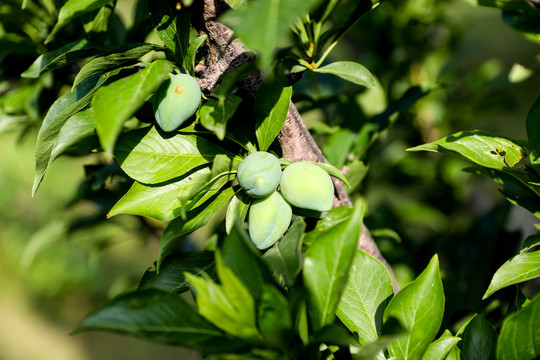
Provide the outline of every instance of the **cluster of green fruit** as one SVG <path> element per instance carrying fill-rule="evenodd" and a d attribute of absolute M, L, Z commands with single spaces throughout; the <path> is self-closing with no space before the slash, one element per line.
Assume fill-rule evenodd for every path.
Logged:
<path fill-rule="evenodd" d="M 250 237 L 257 248 L 262 249 L 268 248 L 277 242 L 287 230 L 291 222 L 293 213 L 300 215 L 320 218 L 333 207 L 334 189 L 332 180 L 327 172 L 313 163 L 303 161 L 290 164 L 282 171 L 280 162 L 277 157 L 267 152 L 258 151 L 248 155 L 241 163 L 238 168 L 238 181 L 240 185 L 247 194 L 255 199 L 249 208 L 248 227 Z M 185 74 L 177 74 L 171 76 L 158 90 L 154 95 L 152 101 L 157 123 L 162 130 L 169 132 L 176 130 L 197 111 L 201 100 L 201 91 L 198 83 L 195 78 Z"/>
<path fill-rule="evenodd" d="M 334 186 L 329 174 L 325 170 L 311 162 L 302 161 L 290 164 L 282 172 L 280 163 L 277 157 L 267 152 L 258 151 L 250 154 L 239 164 L 237 176 L 239 184 L 246 193 L 255 199 L 249 208 L 248 227 L 250 238 L 257 248 L 265 249 L 276 243 L 283 235 L 289 227 L 293 213 L 306 216 L 321 217 L 332 208 L 334 195 Z"/>

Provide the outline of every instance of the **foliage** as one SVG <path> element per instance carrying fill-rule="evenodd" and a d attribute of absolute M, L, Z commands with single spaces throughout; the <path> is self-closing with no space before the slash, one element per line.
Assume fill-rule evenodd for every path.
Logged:
<path fill-rule="evenodd" d="M 452 203 L 421 205 L 429 175 L 412 173 L 422 171 L 436 173 L 411 151 L 441 152 L 458 158 L 440 161 L 454 192 L 460 192 L 462 173 L 453 172 L 452 164 L 475 163 L 468 171 L 495 179 L 506 199 L 540 217 L 540 97 L 531 107 L 525 120 L 527 140 L 520 140 L 485 130 L 465 130 L 440 138 L 436 123 L 412 122 L 409 114 L 434 111 L 435 103 L 464 103 L 449 86 L 456 72 L 444 73 L 441 64 L 451 50 L 453 38 L 439 48 L 426 40 L 442 34 L 443 6 L 433 1 L 392 3 L 367 0 L 288 1 L 264 0 L 223 2 L 225 12 L 218 20 L 231 27 L 247 47 L 245 64 L 220 75 L 218 87 L 203 88 L 204 98 L 196 114 L 175 131 L 165 132 L 156 127 L 151 98 L 172 73 L 183 72 L 202 81 L 219 70 L 208 66 L 213 44 L 202 25 L 203 2 L 136 1 L 133 21 L 128 28 L 118 19 L 116 1 L 69 0 L 61 4 L 49 0 L 7 1 L 0 26 L 0 50 L 1 71 L 0 132 L 14 131 L 24 134 L 36 129 L 34 195 L 58 157 L 70 155 L 90 157 L 97 163 L 89 168 L 71 208 L 72 217 L 49 226 L 52 236 L 68 236 L 80 230 L 87 217 L 74 211 L 74 204 L 88 199 L 101 207 L 95 223 L 112 223 L 121 213 L 158 221 L 161 239 L 154 269 L 145 272 L 137 288 L 106 301 L 83 320 L 74 331 L 105 330 L 195 349 L 214 359 L 239 359 L 367 359 L 533 359 L 539 356 L 540 340 L 537 311 L 540 297 L 511 286 L 539 278 L 538 234 L 527 237 L 516 256 L 502 252 L 467 254 L 441 274 L 439 261 L 453 262 L 451 251 L 441 257 L 430 252 L 434 237 L 458 238 L 443 213 Z M 252 201 L 235 179 L 240 162 L 250 153 L 266 150 L 283 157 L 278 137 L 294 104 L 306 118 L 315 111 L 325 115 L 307 124 L 329 163 L 318 165 L 346 189 L 355 206 L 336 206 L 320 219 L 298 216 L 280 241 L 264 252 L 256 248 L 244 226 Z M 504 21 L 533 41 L 539 41 L 538 8 L 526 0 L 476 3 L 501 9 Z M 390 272 L 404 244 L 384 246 L 389 238 L 415 245 L 402 257 L 418 275 L 393 294 L 398 285 Z M 373 53 L 361 64 L 341 57 L 339 44 L 347 44 L 357 26 L 364 30 L 359 37 Z M 364 223 L 384 240 L 378 242 L 390 265 L 357 248 Z M 484 231 L 483 219 L 476 218 L 466 231 L 491 250 L 504 233 L 501 226 Z M 415 183 L 414 200 L 395 187 L 385 199 L 370 190 L 370 180 L 384 190 L 390 169 L 405 183 Z M 483 63 L 464 86 L 466 95 L 490 80 L 490 66 Z M 192 244 L 190 235 L 211 223 L 214 227 L 205 244 Z M 456 290 L 483 258 L 488 259 L 464 294 Z M 485 215 L 491 224 L 506 220 L 507 208 Z M 407 156 L 413 163 L 403 170 L 395 159 Z M 27 18 L 25 27 L 12 22 L 10 15 Z M 252 78 L 259 79 L 257 93 L 246 84 Z M 406 127 L 408 134 L 396 148 L 392 146 Z M 441 73 L 424 78 L 413 71 Z M 520 247 L 516 244 L 506 244 L 512 254 Z M 498 297 L 490 306 L 481 300 Z M 378 228 L 383 213 L 389 220 Z M 282 158 L 280 162 L 285 169 L 291 162 Z M 421 250 L 430 254 L 416 261 Z"/>

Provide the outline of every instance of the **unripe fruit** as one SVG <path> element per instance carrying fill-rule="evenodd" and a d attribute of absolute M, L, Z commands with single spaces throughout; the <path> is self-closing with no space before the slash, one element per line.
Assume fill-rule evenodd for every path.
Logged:
<path fill-rule="evenodd" d="M 249 210 L 248 225 L 249 234 L 252 241 L 258 249 L 265 249 L 273 245 L 281 238 L 288 228 L 290 224 L 292 216 L 292 210 L 290 206 L 282 197 L 278 192 L 275 192 L 267 197 L 262 199 L 258 199 L 254 201 Z"/>
<path fill-rule="evenodd" d="M 273 155 L 267 152 L 258 151 L 248 155 L 240 164 L 237 171 L 238 180 L 240 185 L 249 196 L 257 198 L 266 197 L 275 191 L 281 180 L 281 166 L 279 160 Z"/>
<path fill-rule="evenodd" d="M 312 163 L 301 161 L 289 165 L 284 169 L 281 180 L 280 189 L 283 198 L 294 207 L 310 211 L 323 213 L 329 211 L 333 207 L 334 189 L 334 185 L 328 173 L 320 167 Z"/>
<path fill-rule="evenodd" d="M 162 130 L 169 132 L 174 131 L 197 111 L 201 100 L 201 91 L 198 82 L 192 77 L 186 74 L 175 74 L 162 84 L 158 91 L 154 94 L 152 102 L 155 116 L 158 124 Z"/>

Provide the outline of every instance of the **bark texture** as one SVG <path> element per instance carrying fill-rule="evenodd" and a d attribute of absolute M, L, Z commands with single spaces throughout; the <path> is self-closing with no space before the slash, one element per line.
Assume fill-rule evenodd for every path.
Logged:
<path fill-rule="evenodd" d="M 232 30 L 217 21 L 218 16 L 230 7 L 224 0 L 204 0 L 203 7 L 199 12 L 202 16 L 197 23 L 198 32 L 208 34 L 206 62 L 196 68 L 200 75 L 199 82 L 202 90 L 209 92 L 214 90 L 223 74 L 249 62 L 253 60 L 253 53 L 242 44 L 238 39 L 234 39 Z M 294 162 L 304 160 L 327 163 L 326 159 L 305 126 L 295 105 L 291 101 L 284 126 L 278 136 L 278 140 L 282 150 L 282 156 Z M 370 234 L 366 226 L 362 223 L 362 232 L 358 243 L 358 247 L 381 261 L 387 268 L 392 278 L 395 292 L 399 291 L 393 270 L 381 253 Z M 336 190 L 336 196 L 334 200 L 334 206 L 345 205 L 352 207 L 352 203 L 341 181 L 333 178 Z M 254 96 L 262 81 L 262 76 L 255 72 L 250 74 L 243 80 L 242 85 Z"/>

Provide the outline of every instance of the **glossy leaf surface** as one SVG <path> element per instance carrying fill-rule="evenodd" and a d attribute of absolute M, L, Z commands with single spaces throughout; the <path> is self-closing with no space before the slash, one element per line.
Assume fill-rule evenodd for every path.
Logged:
<path fill-rule="evenodd" d="M 92 106 L 95 114 L 95 123 L 97 132 L 104 150 L 109 153 L 112 154 L 116 141 L 122 130 L 123 124 L 132 117 L 139 108 L 145 103 L 149 96 L 155 92 L 164 81 L 168 79 L 173 67 L 169 61 L 157 60 L 148 67 L 138 72 L 99 89 L 96 93 L 92 102 Z"/>
<path fill-rule="evenodd" d="M 363 203 L 358 203 L 350 215 L 335 225 L 327 228 L 320 232 L 308 249 L 305 256 L 303 272 L 303 278 L 308 294 L 308 311 L 312 320 L 314 329 L 318 330 L 333 321 L 335 317 L 335 311 L 343 289 L 346 283 L 349 269 L 360 234 L 363 215 Z M 338 210 L 333 209 L 330 213 Z"/>
<path fill-rule="evenodd" d="M 115 147 L 115 154 L 123 170 L 132 178 L 142 183 L 153 184 L 164 182 L 180 176 L 199 166 L 211 163 L 216 155 L 221 154 L 232 155 L 219 146 L 210 142 L 199 136 L 190 134 L 163 134 L 154 127 L 130 131 L 120 137 Z"/>
<path fill-rule="evenodd" d="M 440 277 L 438 257 L 434 256 L 427 267 L 414 281 L 404 288 L 393 297 L 386 309 L 384 315 L 385 322 L 391 317 L 397 319 L 409 332 L 406 336 L 392 342 L 388 349 L 391 356 L 402 359 L 421 359 L 428 346 L 435 337 L 440 327 L 443 315 L 445 301 L 442 282 Z"/>
<path fill-rule="evenodd" d="M 496 271 L 488 288 L 483 297 L 485 299 L 498 290 L 508 286 L 516 284 L 540 277 L 540 251 L 534 251 L 532 252 L 524 252 L 517 255 L 505 263 Z"/>
<path fill-rule="evenodd" d="M 531 360 L 540 357 L 540 326 L 537 325 L 540 324 L 540 296 L 536 296 L 535 299 L 517 313 L 506 318 L 500 331 L 497 347 L 497 358 L 508 360 Z"/>
<path fill-rule="evenodd" d="M 382 330 L 384 309 L 390 300 L 393 294 L 393 289 L 391 277 L 383 264 L 379 261 L 361 250 L 356 250 L 349 274 L 347 282 L 342 294 L 337 310 L 337 314 L 339 318 L 347 327 L 352 332 L 357 334 L 361 344 L 367 344 L 377 340 Z"/>

